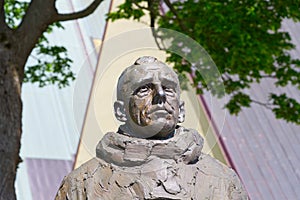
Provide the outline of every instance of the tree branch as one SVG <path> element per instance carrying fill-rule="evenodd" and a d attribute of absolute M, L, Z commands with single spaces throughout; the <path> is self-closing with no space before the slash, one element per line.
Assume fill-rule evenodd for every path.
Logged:
<path fill-rule="evenodd" d="M 149 8 L 139 5 L 137 2 L 133 2 L 135 6 L 136 6 L 141 9 L 145 10 L 149 10 Z"/>
<path fill-rule="evenodd" d="M 5 24 L 5 19 L 4 4 L 4 0 L 0 0 L 0 30 L 3 30 L 6 26 L 7 28 L 6 22 Z"/>
<path fill-rule="evenodd" d="M 261 106 L 263 106 L 268 109 L 271 110 L 272 110 L 272 107 L 270 107 L 274 104 L 269 103 L 265 103 L 252 99 L 251 100 L 252 102 Z"/>
<path fill-rule="evenodd" d="M 168 0 L 164 0 L 164 1 L 170 10 L 176 17 L 177 22 L 178 22 L 180 27 L 182 30 L 183 31 L 187 33 L 191 32 L 188 30 L 190 29 L 188 29 L 180 18 L 176 10 L 173 6 L 171 2 Z"/>
<path fill-rule="evenodd" d="M 154 27 L 151 27 L 151 31 L 154 38 L 156 44 L 160 51 L 161 50 L 166 50 L 165 46 L 164 49 L 160 44 L 158 40 L 160 38 L 157 34 L 157 32 Z"/>
<path fill-rule="evenodd" d="M 274 75 L 261 75 L 262 78 L 274 78 L 272 79 L 278 78 Z"/>
<path fill-rule="evenodd" d="M 155 21 L 157 17 L 158 14 L 157 9 L 157 0 L 148 0 L 147 3 L 148 3 L 148 7 L 150 12 L 150 27 L 153 27 L 154 29 L 155 25 Z"/>
<path fill-rule="evenodd" d="M 54 19 L 57 14 L 57 11 L 55 7 L 55 0 L 31 0 L 27 9 L 26 13 L 23 18 L 19 26 L 14 32 L 12 36 L 10 37 L 14 45 L 14 55 L 18 55 L 16 63 L 23 75 L 24 68 L 25 62 L 26 64 L 27 59 L 38 40 L 43 33 L 43 32 L 47 30 L 47 27 L 55 21 Z"/>
<path fill-rule="evenodd" d="M 78 12 L 71 13 L 69 14 L 57 14 L 56 21 L 65 21 L 77 19 L 85 17 L 93 13 L 103 0 L 94 0 L 88 7 Z"/>

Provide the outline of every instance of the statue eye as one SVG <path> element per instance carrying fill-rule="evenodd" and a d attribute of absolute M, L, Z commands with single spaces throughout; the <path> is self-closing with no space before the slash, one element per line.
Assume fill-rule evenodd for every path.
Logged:
<path fill-rule="evenodd" d="M 144 97 L 148 95 L 150 93 L 151 89 L 149 85 L 146 85 L 142 86 L 135 91 L 134 94 L 134 95 L 138 95 L 140 97 Z"/>
<path fill-rule="evenodd" d="M 163 89 L 165 93 L 165 95 L 173 97 L 175 96 L 175 90 L 171 88 L 163 86 Z"/>

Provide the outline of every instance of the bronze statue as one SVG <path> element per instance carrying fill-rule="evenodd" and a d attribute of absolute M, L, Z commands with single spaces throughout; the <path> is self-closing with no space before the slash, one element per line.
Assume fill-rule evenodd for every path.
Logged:
<path fill-rule="evenodd" d="M 201 136 L 194 129 L 187 129 L 177 124 L 184 121 L 184 104 L 180 99 L 179 81 L 175 72 L 165 64 L 150 56 L 145 56 L 140 58 L 131 66 L 124 70 L 119 79 L 117 89 L 117 100 L 114 105 L 116 119 L 125 123 L 120 126 L 117 133 L 109 132 L 103 137 L 97 146 L 95 157 L 65 177 L 55 199 L 62 200 L 69 199 L 74 200 L 87 199 L 116 200 L 177 199 L 201 200 L 208 199 L 225 200 L 248 199 L 247 195 L 235 172 L 215 159 L 201 152 L 203 143 Z"/>

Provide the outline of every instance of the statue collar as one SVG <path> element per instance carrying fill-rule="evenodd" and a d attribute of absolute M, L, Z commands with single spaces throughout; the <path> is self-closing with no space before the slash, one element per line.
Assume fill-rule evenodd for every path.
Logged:
<path fill-rule="evenodd" d="M 183 127 L 180 127 L 175 130 L 174 136 L 168 139 L 160 140 L 144 139 L 132 137 L 123 134 L 111 132 L 107 133 L 98 144 L 96 149 L 96 153 L 97 157 L 109 163 L 119 166 L 129 167 L 142 165 L 153 160 L 158 158 L 163 159 L 173 160 L 178 163 L 178 162 L 182 162 L 186 164 L 196 163 L 201 153 L 203 145 L 203 138 L 199 135 L 197 131 L 192 129 L 187 129 Z"/>

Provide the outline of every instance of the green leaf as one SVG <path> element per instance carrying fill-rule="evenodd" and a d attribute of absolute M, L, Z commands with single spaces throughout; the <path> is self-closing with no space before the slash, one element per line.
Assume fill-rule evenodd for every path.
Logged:
<path fill-rule="evenodd" d="M 252 102 L 249 96 L 249 95 L 239 92 L 238 93 L 233 95 L 230 100 L 225 106 L 229 111 L 231 115 L 232 114 L 236 115 L 241 111 L 242 107 L 250 107 L 251 102 Z"/>
<path fill-rule="evenodd" d="M 291 57 L 290 53 L 295 47 L 288 32 L 282 31 L 281 26 L 284 20 L 289 20 L 300 21 L 300 15 L 299 6 L 295 6 L 295 1 L 253 1 L 243 0 L 235 1 L 231 0 L 217 1 L 203 0 L 199 1 L 189 0 L 184 1 L 172 1 L 172 6 L 176 10 L 175 14 L 171 9 L 165 9 L 165 13 L 156 13 L 158 27 L 170 29 L 181 32 L 199 43 L 209 53 L 216 65 L 224 81 L 225 91 L 232 98 L 226 106 L 232 114 L 236 114 L 240 112 L 243 107 L 249 107 L 251 102 L 250 96 L 242 93 L 242 90 L 248 88 L 254 83 L 258 83 L 265 78 L 270 78 L 274 79 L 276 86 L 283 86 L 292 85 L 300 89 L 300 60 Z M 224 93 L 219 86 L 222 83 L 217 79 L 215 74 L 209 74 L 212 78 L 208 80 L 204 79 L 199 72 L 192 72 L 192 68 L 191 64 L 186 62 L 186 58 L 181 58 L 177 54 L 168 52 L 167 61 L 173 64 L 178 73 L 194 73 L 192 85 L 196 88 L 197 93 L 201 94 L 206 90 L 210 90 L 212 94 L 218 97 L 222 97 Z M 138 0 L 139 1 L 127 0 L 114 12 L 109 14 L 108 18 L 112 20 L 124 18 L 133 18 L 138 20 L 140 16 L 135 14 L 136 10 L 135 3 L 142 5 L 147 5 L 148 1 Z M 290 121 L 297 123 L 300 117 L 294 113 L 293 117 L 283 113 L 277 109 L 272 110 L 275 115 Z M 171 47 L 175 48 L 180 42 L 178 38 L 173 38 Z M 202 69 L 209 68 L 208 62 L 203 62 Z M 148 13 L 148 9 L 139 9 L 139 12 Z M 278 101 L 274 101 L 272 106 L 277 106 Z M 207 74 L 210 70 L 202 70 Z M 168 7 L 163 4 L 163 8 Z M 171 37 L 167 35 L 163 37 Z"/>
<path fill-rule="evenodd" d="M 67 49 L 62 46 L 52 46 L 50 45 L 46 34 L 50 34 L 54 28 L 64 28 L 60 23 L 56 23 L 48 27 L 47 31 L 42 35 L 33 52 L 38 56 L 34 57 L 36 61 L 35 65 L 25 67 L 24 82 L 28 82 L 37 83 L 41 87 L 43 87 L 52 84 L 57 84 L 59 88 L 65 87 L 69 85 L 71 81 L 75 80 L 75 75 L 71 69 L 71 65 L 73 61 L 68 57 Z"/>
<path fill-rule="evenodd" d="M 29 5 L 29 3 L 28 2 L 13 0 L 5 0 L 4 3 L 5 18 L 6 22 L 10 28 L 15 29 L 17 28 L 24 16 Z"/>
<path fill-rule="evenodd" d="M 300 124 L 300 103 L 294 99 L 292 98 L 287 97 L 286 94 L 276 95 L 278 94 L 271 94 L 270 97 L 270 99 L 274 105 L 274 108 L 272 109 L 278 119 L 283 119 L 289 122 L 294 122 L 292 123 Z"/>

